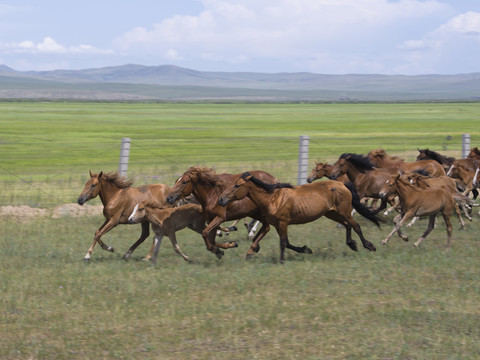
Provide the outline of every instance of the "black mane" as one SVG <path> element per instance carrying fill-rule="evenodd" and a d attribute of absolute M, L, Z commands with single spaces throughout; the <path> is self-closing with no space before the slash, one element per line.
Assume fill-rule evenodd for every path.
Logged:
<path fill-rule="evenodd" d="M 345 153 L 340 156 L 340 159 L 344 159 L 348 161 L 359 170 L 363 172 L 368 170 L 372 170 L 376 167 L 375 166 L 370 160 L 367 156 L 364 156 L 360 154 L 350 153 Z"/>
<path fill-rule="evenodd" d="M 271 192 L 276 189 L 281 188 L 294 188 L 292 187 L 294 186 L 289 183 L 276 183 L 272 184 L 266 183 L 259 179 L 254 176 L 253 177 L 249 172 L 244 172 L 241 176 L 242 180 L 246 180 L 247 177 L 251 176 L 249 179 L 252 182 L 256 185 L 270 192 Z"/>
<path fill-rule="evenodd" d="M 424 154 L 426 158 L 434 160 L 443 165 L 448 165 L 452 164 L 455 159 L 453 157 L 449 157 L 442 155 L 438 152 L 432 151 L 427 148 L 428 149 L 419 149 L 419 152 Z"/>

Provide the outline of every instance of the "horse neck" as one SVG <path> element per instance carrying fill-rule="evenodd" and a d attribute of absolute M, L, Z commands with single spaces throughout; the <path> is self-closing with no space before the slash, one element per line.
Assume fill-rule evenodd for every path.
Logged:
<path fill-rule="evenodd" d="M 357 169 L 352 163 L 348 162 L 347 170 L 346 173 L 345 173 L 351 182 L 355 182 L 358 178 L 364 175 L 364 174 Z"/>
<path fill-rule="evenodd" d="M 254 184 L 250 182 L 249 185 L 249 189 L 247 195 L 252 201 L 255 205 L 261 209 L 268 209 L 268 208 L 277 192 L 283 189 L 277 189 L 272 192 L 268 192 L 260 188 Z"/>
<path fill-rule="evenodd" d="M 202 207 L 205 207 L 208 201 L 214 199 L 216 202 L 218 199 L 218 195 L 214 187 L 204 183 L 196 182 L 193 187 L 193 188 L 192 192 L 195 197 L 200 203 Z"/>
<path fill-rule="evenodd" d="M 102 180 L 100 180 L 100 189 L 99 196 L 101 200 L 103 205 L 106 206 L 111 200 L 121 189 L 115 185 L 106 181 Z"/>

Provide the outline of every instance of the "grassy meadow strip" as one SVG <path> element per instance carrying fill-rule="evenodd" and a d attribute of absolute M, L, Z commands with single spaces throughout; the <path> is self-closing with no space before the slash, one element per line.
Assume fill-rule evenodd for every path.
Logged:
<path fill-rule="evenodd" d="M 174 252 L 168 239 L 164 239 L 155 269 L 141 259 L 148 252 L 150 240 L 139 248 L 128 262 L 120 258 L 139 234 L 139 226 L 125 226 L 115 229 L 103 238 L 117 251 L 109 254 L 97 246 L 88 265 L 82 259 L 102 218 L 98 217 L 59 218 L 18 223 L 15 219 L 2 220 L 0 244 L 0 325 L 0 358 L 9 359 L 304 359 L 477 359 L 480 353 L 478 260 L 480 253 L 475 234 L 480 230 L 478 214 L 466 231 L 458 230 L 458 222 L 454 219 L 454 241 L 451 250 L 445 250 L 446 232 L 441 222 L 418 249 L 396 237 L 386 246 L 379 245 L 381 239 L 390 229 L 390 223 L 379 230 L 362 219 L 358 219 L 367 238 L 377 245 L 377 252 L 369 252 L 362 248 L 353 253 L 345 244 L 345 230 L 326 218 L 310 224 L 290 227 L 291 243 L 311 246 L 313 255 L 298 254 L 288 251 L 285 265 L 278 264 L 279 250 L 277 235 L 272 230 L 263 241 L 261 251 L 250 261 L 243 260 L 249 244 L 244 228 L 228 236 L 240 242 L 238 248 L 227 250 L 221 261 L 205 250 L 202 238 L 186 229 L 178 233 L 179 246 L 195 261 L 190 265 Z M 406 231 L 414 239 L 421 235 L 427 223 L 422 220 Z"/>
<path fill-rule="evenodd" d="M 0 104 L 0 148 L 2 155 L 0 162 L 0 205 L 27 205 L 37 207 L 53 207 L 59 204 L 74 202 L 88 175 L 88 171 L 115 171 L 118 167 L 121 139 L 130 136 L 131 142 L 128 176 L 134 178 L 137 185 L 156 182 L 170 184 L 191 165 L 211 166 L 221 172 L 241 172 L 247 170 L 260 169 L 270 172 L 282 180 L 297 183 L 299 135 L 310 135 L 309 157 L 312 168 L 314 160 L 333 162 L 344 152 L 366 153 L 372 149 L 383 147 L 390 153 L 412 160 L 416 157 L 418 148 L 429 148 L 454 157 L 461 157 L 461 138 L 463 133 L 470 133 L 473 147 L 479 137 L 478 120 L 480 113 L 480 103 L 334 104 L 273 104 L 151 103 L 6 102 Z"/>

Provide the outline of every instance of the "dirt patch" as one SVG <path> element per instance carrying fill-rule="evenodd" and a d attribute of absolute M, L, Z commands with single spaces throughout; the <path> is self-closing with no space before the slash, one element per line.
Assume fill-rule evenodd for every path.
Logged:
<path fill-rule="evenodd" d="M 82 206 L 72 203 L 70 204 L 65 204 L 59 205 L 52 209 L 36 208 L 25 205 L 17 206 L 4 206 L 0 207 L 0 217 L 5 218 L 14 218 L 22 221 L 26 221 L 44 217 L 49 218 L 77 217 L 84 216 L 96 216 L 102 214 L 103 205 L 86 205 Z"/>

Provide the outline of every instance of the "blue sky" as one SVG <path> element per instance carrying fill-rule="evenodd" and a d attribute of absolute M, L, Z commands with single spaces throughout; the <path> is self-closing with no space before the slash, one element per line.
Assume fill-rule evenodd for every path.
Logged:
<path fill-rule="evenodd" d="M 480 72 L 480 0 L 192 0 L 138 0 L 134 2 L 107 0 L 60 1 L 54 0 L 0 0 L 0 62 L 17 70 L 83 69 L 127 64 L 158 65 L 171 64 L 203 71 L 306 72 L 330 74 L 370 73 L 415 75 L 420 74 L 448 74 Z"/>

